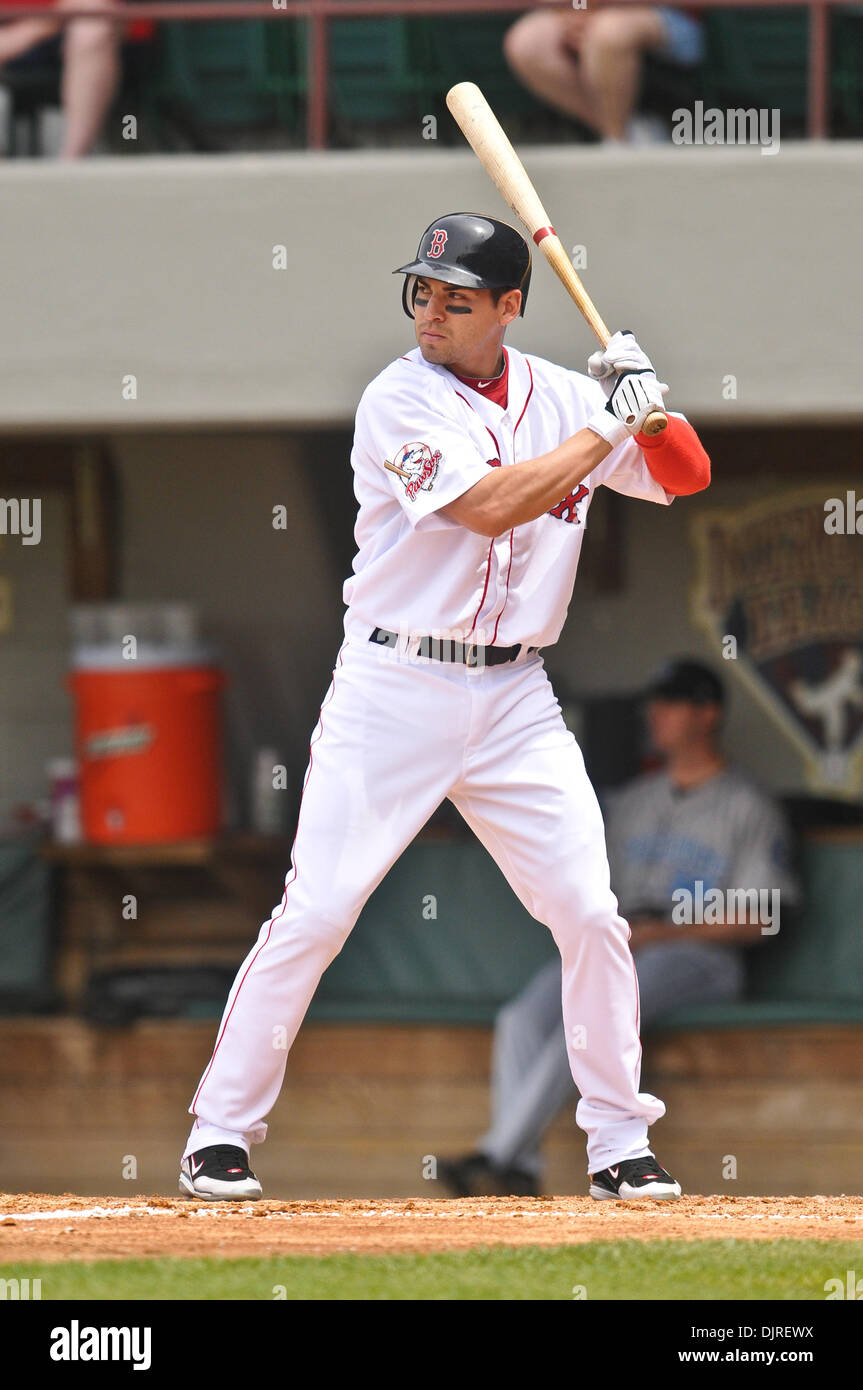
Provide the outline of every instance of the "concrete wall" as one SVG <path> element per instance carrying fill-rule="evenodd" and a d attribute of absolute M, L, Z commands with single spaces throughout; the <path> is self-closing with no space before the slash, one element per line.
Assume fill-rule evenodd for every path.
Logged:
<path fill-rule="evenodd" d="M 473 155 L 418 142 L 417 150 L 311 155 L 102 159 L 72 167 L 8 162 L 0 171 L 0 295 L 7 329 L 0 342 L 0 429 L 164 427 L 176 423 L 280 425 L 349 420 L 366 381 L 412 340 L 389 270 L 412 256 L 421 230 L 436 214 L 464 206 L 510 216 Z M 857 342 L 862 307 L 858 228 L 863 224 L 863 145 L 785 145 L 770 158 L 757 149 L 663 147 L 610 154 L 599 148 L 528 148 L 525 160 L 567 245 L 587 247 L 586 282 L 608 324 L 636 329 L 673 387 L 672 402 L 703 422 L 861 415 Z M 529 315 L 511 336 L 516 345 L 581 367 L 593 341 L 546 266 L 536 270 Z M 272 268 L 273 246 L 287 247 L 287 270 Z M 122 399 L 123 378 L 137 377 L 137 400 Z M 737 400 L 723 399 L 723 379 L 737 377 Z"/>

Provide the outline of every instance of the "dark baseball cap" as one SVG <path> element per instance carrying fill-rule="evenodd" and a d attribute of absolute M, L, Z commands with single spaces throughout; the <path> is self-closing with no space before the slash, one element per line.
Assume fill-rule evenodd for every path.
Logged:
<path fill-rule="evenodd" d="M 645 698 L 683 701 L 700 705 L 724 705 L 725 693 L 723 684 L 717 675 L 708 667 L 698 662 L 683 658 L 667 660 L 656 672 L 646 688 Z"/>

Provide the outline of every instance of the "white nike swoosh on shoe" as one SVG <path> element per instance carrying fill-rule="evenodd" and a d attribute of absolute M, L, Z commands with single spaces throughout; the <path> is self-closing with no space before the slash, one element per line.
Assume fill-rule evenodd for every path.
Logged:
<path fill-rule="evenodd" d="M 617 1180 L 619 1176 L 619 1167 L 610 1168 L 609 1167 L 608 1171 L 610 1175 L 613 1179 Z"/>
<path fill-rule="evenodd" d="M 190 1173 L 192 1177 L 196 1176 L 199 1171 L 203 1168 L 205 1160 L 201 1160 L 196 1167 L 191 1158 L 189 1163 L 190 1169 Z"/>

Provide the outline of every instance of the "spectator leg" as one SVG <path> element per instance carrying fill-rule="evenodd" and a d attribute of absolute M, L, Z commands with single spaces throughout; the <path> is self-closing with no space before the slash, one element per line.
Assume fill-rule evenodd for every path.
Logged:
<path fill-rule="evenodd" d="M 597 95 L 588 81 L 574 46 L 577 34 L 576 22 L 587 17 L 576 11 L 570 16 L 560 12 L 534 11 L 520 18 L 507 32 L 504 39 L 504 53 L 510 67 L 525 87 L 542 101 L 579 120 L 594 130 L 599 130 L 599 113 Z"/>
<path fill-rule="evenodd" d="M 638 100 L 643 53 L 662 47 L 665 40 L 665 28 L 657 11 L 649 7 L 628 7 L 601 9 L 594 14 L 586 27 L 581 44 L 581 59 L 585 80 L 596 94 L 598 127 L 606 140 L 623 141 Z"/>
<path fill-rule="evenodd" d="M 65 135 L 60 157 L 64 159 L 78 158 L 86 154 L 98 136 L 120 81 L 120 22 L 107 16 L 116 9 L 110 0 L 89 0 L 105 10 L 106 18 L 72 20 L 68 25 L 65 40 L 61 94 L 65 117 Z M 61 8 L 75 0 L 60 0 Z"/>
<path fill-rule="evenodd" d="M 27 18 L 0 25 L 0 66 L 21 56 L 37 45 L 56 34 L 61 26 L 57 21 Z"/>

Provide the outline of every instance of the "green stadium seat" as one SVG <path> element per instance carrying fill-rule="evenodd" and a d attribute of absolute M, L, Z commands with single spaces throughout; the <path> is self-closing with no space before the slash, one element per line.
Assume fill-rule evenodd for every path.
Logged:
<path fill-rule="evenodd" d="M 702 67 L 683 67 L 656 56 L 647 54 L 644 64 L 638 108 L 639 112 L 650 112 L 669 118 L 676 108 L 691 109 L 693 103 L 700 95 Z"/>
<path fill-rule="evenodd" d="M 161 102 L 178 103 L 186 108 L 197 123 L 206 126 L 247 126 L 265 123 L 272 118 L 273 106 L 266 89 L 267 67 L 265 30 L 273 21 L 249 21 L 235 22 L 171 22 L 160 25 L 160 52 L 157 82 L 158 96 Z"/>
<path fill-rule="evenodd" d="M 803 9 L 783 10 L 726 10 L 709 12 L 706 17 L 708 50 L 703 81 L 705 105 L 723 108 L 754 107 L 779 108 L 786 120 L 797 123 L 805 120 L 807 97 L 808 12 Z"/>
<path fill-rule="evenodd" d="M 329 31 L 332 112 L 343 123 L 375 124 L 399 121 L 420 116 L 428 110 L 428 86 L 423 53 L 418 46 L 419 30 L 404 18 L 332 20 Z"/>
<path fill-rule="evenodd" d="M 863 136 L 863 6 L 850 5 L 835 9 L 832 13 L 831 40 L 832 70 L 832 91 L 835 115 L 843 133 L 858 137 Z"/>
<path fill-rule="evenodd" d="M 272 98 L 275 120 L 282 125 L 295 128 L 304 117 L 305 95 L 307 88 L 307 27 L 305 22 L 287 16 L 264 24 L 264 70 L 261 80 L 261 90 Z"/>
<path fill-rule="evenodd" d="M 478 84 L 497 113 L 506 118 L 548 113 L 549 108 L 536 100 L 517 79 L 508 66 L 503 51 L 504 35 L 517 18 L 516 13 L 502 15 L 454 17 L 424 20 L 430 65 L 430 81 L 437 99 L 437 110 L 446 112 L 445 95 L 451 86 L 467 79 Z"/>

